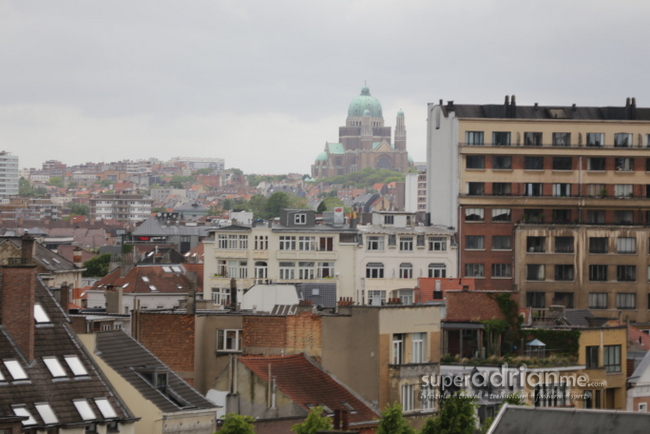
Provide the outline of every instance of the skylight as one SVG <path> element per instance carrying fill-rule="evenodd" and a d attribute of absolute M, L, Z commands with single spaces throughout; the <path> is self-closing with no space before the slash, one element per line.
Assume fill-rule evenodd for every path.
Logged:
<path fill-rule="evenodd" d="M 157 292 L 157 288 L 153 285 L 149 285 L 150 290 L 153 291 Z"/>
<path fill-rule="evenodd" d="M 129 282 L 125 283 L 122 287 L 124 289 L 128 287 L 130 283 L 131 282 Z"/>
<path fill-rule="evenodd" d="M 44 263 L 48 265 L 52 265 L 46 260 L 47 259 L 41 258 L 41 261 Z"/>
<path fill-rule="evenodd" d="M 38 304 L 38 303 L 34 305 L 34 317 L 36 322 L 39 323 L 49 323 L 51 322 L 49 317 L 42 306 L 42 305 Z"/>
<path fill-rule="evenodd" d="M 52 409 L 48 403 L 36 403 L 35 405 L 36 409 L 41 417 L 45 424 L 57 424 L 58 420 Z"/>
<path fill-rule="evenodd" d="M 178 266 L 171 266 L 172 270 L 177 273 L 182 273 L 182 269 Z"/>
<path fill-rule="evenodd" d="M 13 380 L 22 380 L 28 378 L 25 372 L 22 367 L 17 360 L 4 360 L 4 364 L 12 376 Z"/>
<path fill-rule="evenodd" d="M 43 360 L 53 377 L 65 377 L 66 374 L 62 366 L 59 361 L 56 357 L 52 356 L 53 357 L 43 357 Z"/>
<path fill-rule="evenodd" d="M 86 370 L 80 360 L 78 356 L 74 355 L 64 356 L 66 362 L 72 371 L 75 376 L 81 376 L 88 375 Z"/>
<path fill-rule="evenodd" d="M 15 405 L 17 406 L 12 406 L 12 409 L 15 415 L 18 416 L 28 417 L 28 419 L 21 422 L 24 426 L 31 425 L 35 425 L 36 421 L 31 414 L 27 409 L 25 405 Z"/>
<path fill-rule="evenodd" d="M 54 258 L 52 258 L 52 261 L 56 263 L 56 264 L 60 264 L 60 261 L 58 259 Z"/>
<path fill-rule="evenodd" d="M 94 401 L 97 406 L 105 419 L 113 418 L 117 418 L 117 415 L 107 398 L 95 398 Z"/>
<path fill-rule="evenodd" d="M 0 381 L 5 381 L 5 378 L 1 371 L 0 372 Z"/>
<path fill-rule="evenodd" d="M 150 281 L 148 277 L 146 276 L 142 276 L 142 280 L 147 283 Z"/>
<path fill-rule="evenodd" d="M 172 269 L 168 266 L 162 266 L 163 271 L 167 273 L 172 273 Z"/>
<path fill-rule="evenodd" d="M 78 400 L 74 400 L 73 403 L 83 420 L 94 420 L 96 417 L 94 413 L 86 399 L 80 399 Z"/>

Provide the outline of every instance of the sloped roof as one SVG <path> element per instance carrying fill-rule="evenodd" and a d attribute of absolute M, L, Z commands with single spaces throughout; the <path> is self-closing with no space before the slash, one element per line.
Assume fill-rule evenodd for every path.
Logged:
<path fill-rule="evenodd" d="M 650 335 L 628 324 L 628 340 L 636 345 L 646 351 L 650 350 Z"/>
<path fill-rule="evenodd" d="M 45 269 L 49 272 L 61 272 L 66 271 L 79 270 L 74 264 L 66 259 L 62 256 L 55 253 L 38 243 L 35 243 L 35 247 L 34 258 L 39 266 L 43 269 Z M 17 237 L 15 238 L 5 238 L 0 240 L 0 244 L 7 242 L 11 243 L 15 247 L 16 251 L 20 251 L 22 248 L 21 239 Z"/>
<path fill-rule="evenodd" d="M 340 143 L 327 143 L 327 149 L 330 154 L 344 154 L 345 152 L 344 146 Z"/>
<path fill-rule="evenodd" d="M 634 371 L 632 375 L 628 379 L 628 383 L 636 384 L 643 375 L 648 369 L 650 366 L 650 352 L 647 352 L 640 363 Z"/>
<path fill-rule="evenodd" d="M 73 403 L 74 399 L 86 399 L 96 416 L 95 420 L 85 422 L 106 421 L 95 402 L 94 398 L 106 398 L 117 415 L 122 420 L 134 417 L 118 398 L 115 391 L 98 375 L 98 368 L 82 348 L 82 344 L 77 339 L 69 324 L 69 320 L 41 279 L 36 279 L 35 297 L 50 318 L 50 324 L 35 327 L 34 360 L 26 365 L 22 354 L 17 348 L 4 326 L 0 326 L 0 360 L 14 359 L 18 361 L 27 375 L 29 381 L 8 381 L 0 387 L 0 415 L 14 415 L 11 404 L 25 404 L 29 412 L 38 424 L 34 428 L 47 426 L 33 404 L 38 403 L 48 403 L 59 421 L 58 426 L 68 424 L 85 424 Z M 43 361 L 43 357 L 56 357 L 66 374 L 55 380 Z M 75 376 L 64 360 L 62 356 L 77 356 L 88 375 Z M 5 379 L 13 379 L 4 364 L 0 364 L 0 371 Z"/>
<path fill-rule="evenodd" d="M 288 356 L 256 357 L 246 356 L 240 357 L 239 361 L 264 381 L 269 381 L 268 370 L 271 365 L 271 375 L 276 378 L 277 387 L 298 405 L 309 411 L 307 404 L 315 406 L 324 404 L 332 410 L 346 410 L 341 401 L 348 403 L 357 412 L 350 412 L 349 419 L 350 423 L 370 421 L 379 417 L 373 410 L 354 395 L 344 386 L 335 380 L 331 376 L 315 365 L 302 354 Z"/>
<path fill-rule="evenodd" d="M 123 277 L 121 277 L 121 270 L 118 268 L 105 276 L 94 285 L 93 289 L 104 289 L 109 285 L 121 286 L 124 293 L 185 293 L 189 292 L 189 281 L 185 274 L 185 270 L 183 266 L 175 264 L 176 265 L 147 265 L 134 267 Z"/>
<path fill-rule="evenodd" d="M 165 225 L 155 218 L 157 217 L 149 217 L 133 231 L 133 236 L 158 236 L 181 235 L 190 235 L 207 236 L 207 231 L 214 228 L 208 226 L 195 226 L 173 225 L 175 224 Z"/>
<path fill-rule="evenodd" d="M 68 245 L 61 245 L 57 247 L 57 253 L 69 261 L 73 263 L 74 256 L 73 252 L 78 246 Z M 82 263 L 87 261 L 91 259 L 97 255 L 87 250 L 82 248 L 81 253 L 81 257 Z"/>
<path fill-rule="evenodd" d="M 151 402 L 163 412 L 173 412 L 191 409 L 207 409 L 216 407 L 183 380 L 172 370 L 140 344 L 121 330 L 96 333 L 96 348 L 99 352 L 99 357 L 104 361 L 125 380 L 140 392 L 143 397 Z M 175 402 L 159 391 L 137 371 L 144 367 L 151 370 L 163 371 L 167 373 L 167 389 L 172 391 L 177 397 Z"/>

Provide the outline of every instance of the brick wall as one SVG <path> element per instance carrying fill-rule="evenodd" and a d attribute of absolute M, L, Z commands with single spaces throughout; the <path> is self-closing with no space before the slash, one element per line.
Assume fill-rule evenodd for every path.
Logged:
<path fill-rule="evenodd" d="M 1 284 L 1 322 L 26 357 L 28 361 L 34 360 L 34 342 L 35 336 L 34 313 L 35 295 L 36 275 L 34 266 L 23 266 L 9 267 L 2 267 Z"/>
<path fill-rule="evenodd" d="M 311 357 L 320 358 L 321 354 L 321 321 L 322 317 L 319 315 L 314 315 L 309 312 L 297 312 L 296 315 L 287 317 L 287 354 L 293 354 L 304 353 Z"/>
<path fill-rule="evenodd" d="M 265 352 L 263 348 L 276 349 L 283 349 L 285 355 L 304 353 L 311 357 L 321 358 L 321 315 L 314 315 L 309 312 L 298 311 L 296 315 L 282 316 L 244 316 L 243 321 L 243 344 L 245 352 L 250 354 L 259 353 L 263 354 L 278 353 L 273 351 Z"/>
<path fill-rule="evenodd" d="M 496 300 L 492 298 L 491 293 L 496 295 L 500 293 L 468 291 L 448 291 L 445 295 L 447 303 L 446 321 L 461 321 L 470 322 L 483 321 L 496 319 L 504 320 L 505 318 Z"/>

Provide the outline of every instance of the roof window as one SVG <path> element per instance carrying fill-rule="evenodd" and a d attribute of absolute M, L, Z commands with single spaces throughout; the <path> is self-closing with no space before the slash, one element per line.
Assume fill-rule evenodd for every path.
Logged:
<path fill-rule="evenodd" d="M 53 377 L 65 377 L 66 375 L 65 371 L 59 361 L 54 355 L 49 357 L 42 357 L 43 361 L 49 370 Z"/>
<path fill-rule="evenodd" d="M 45 311 L 41 304 L 36 303 L 34 306 L 34 317 L 36 322 L 39 323 L 49 323 L 51 322 L 49 317 Z"/>
<path fill-rule="evenodd" d="M 22 425 L 26 426 L 31 425 L 35 425 L 36 421 L 29 411 L 25 405 L 14 405 L 13 404 L 12 409 L 15 415 L 18 416 L 28 417 L 28 419 L 22 421 Z"/>
<path fill-rule="evenodd" d="M 64 356 L 64 359 L 72 371 L 75 376 L 83 376 L 88 375 L 87 371 L 81 362 L 78 356 L 74 355 L 70 355 L 68 356 Z"/>
<path fill-rule="evenodd" d="M 163 266 L 162 268 L 164 272 L 168 273 L 172 273 L 172 271 L 171 267 L 167 266 Z"/>
<path fill-rule="evenodd" d="M 146 276 L 142 276 L 142 280 L 147 283 L 150 281 L 148 277 Z"/>
<path fill-rule="evenodd" d="M 4 364 L 14 380 L 19 380 L 28 379 L 27 375 L 17 360 L 4 360 Z"/>
<path fill-rule="evenodd" d="M 94 400 L 96 405 L 102 414 L 105 419 L 115 418 L 118 416 L 108 400 L 108 398 L 95 398 Z"/>
<path fill-rule="evenodd" d="M 94 412 L 86 399 L 79 399 L 77 400 L 73 400 L 73 403 L 75 406 L 82 419 L 87 421 L 97 419 Z"/>
<path fill-rule="evenodd" d="M 47 403 L 35 403 L 35 407 L 41 418 L 46 425 L 57 424 L 59 421 L 50 405 Z"/>

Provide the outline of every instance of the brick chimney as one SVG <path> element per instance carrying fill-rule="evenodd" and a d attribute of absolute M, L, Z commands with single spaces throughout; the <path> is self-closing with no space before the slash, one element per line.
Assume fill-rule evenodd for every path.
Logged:
<path fill-rule="evenodd" d="M 0 322 L 14 340 L 26 359 L 31 362 L 34 358 L 34 346 L 35 332 L 34 313 L 36 278 L 35 265 L 33 258 L 35 240 L 27 234 L 22 237 L 21 258 L 9 258 L 8 265 L 1 266 L 0 287 Z"/>
<path fill-rule="evenodd" d="M 82 249 L 78 246 L 76 246 L 73 250 L 73 263 L 77 268 L 81 268 L 83 267 L 82 256 Z"/>

